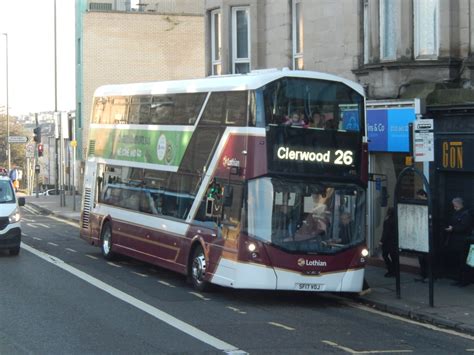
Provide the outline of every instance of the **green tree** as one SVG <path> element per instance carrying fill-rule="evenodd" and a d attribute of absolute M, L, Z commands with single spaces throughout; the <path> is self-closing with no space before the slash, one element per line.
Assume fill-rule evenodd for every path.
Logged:
<path fill-rule="evenodd" d="M 11 155 L 11 166 L 18 166 L 19 168 L 26 169 L 26 144 L 22 143 L 10 143 Z M 7 138 L 6 115 L 0 115 L 0 165 L 7 168 L 8 163 L 8 159 L 6 151 L 7 145 Z M 23 125 L 18 124 L 16 117 L 12 117 L 10 114 L 9 124 L 10 132 L 10 136 L 26 136 L 30 139 L 31 133 L 29 130 L 25 129 Z"/>

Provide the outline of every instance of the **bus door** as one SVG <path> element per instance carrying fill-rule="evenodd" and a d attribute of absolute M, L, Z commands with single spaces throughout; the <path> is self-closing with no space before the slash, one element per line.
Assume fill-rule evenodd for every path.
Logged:
<path fill-rule="evenodd" d="M 98 164 L 94 161 L 88 161 L 86 164 L 86 173 L 84 179 L 84 190 L 82 204 L 82 214 L 81 225 L 82 229 L 90 230 L 93 235 L 90 237 L 98 238 L 99 229 L 97 217 L 92 213 L 96 206 L 103 188 L 103 172 L 104 168 L 103 164 Z"/>
<path fill-rule="evenodd" d="M 90 214 L 92 209 L 95 205 L 95 200 L 96 174 L 97 163 L 94 161 L 86 161 L 86 173 L 84 179 L 84 189 L 82 203 L 82 209 L 81 228 L 89 230 L 90 226 Z"/>
<path fill-rule="evenodd" d="M 224 259 L 230 262 L 228 263 L 220 264 L 229 266 L 238 260 L 238 244 L 241 226 L 241 214 L 243 202 L 243 189 L 242 184 L 233 184 L 223 181 L 218 184 L 217 193 L 213 196 L 208 194 L 206 206 L 206 213 L 208 218 L 214 222 L 216 232 L 209 249 L 209 262 L 212 270 L 217 267 L 216 263 Z M 235 270 L 228 269 L 226 275 L 231 279 L 235 279 Z M 210 190 L 214 187 L 211 185 Z"/>

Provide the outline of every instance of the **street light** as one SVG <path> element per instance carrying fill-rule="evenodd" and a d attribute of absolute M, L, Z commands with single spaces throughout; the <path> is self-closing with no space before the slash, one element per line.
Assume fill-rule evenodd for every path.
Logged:
<path fill-rule="evenodd" d="M 10 147 L 9 138 L 10 134 L 9 127 L 9 87 L 8 72 L 9 74 L 8 65 L 8 33 L 3 33 L 1 34 L 5 36 L 5 43 L 6 51 L 5 49 L 6 57 L 6 123 L 7 127 L 6 132 L 7 130 L 6 137 L 6 141 L 7 151 L 8 163 L 7 167 L 9 172 L 11 169 L 11 162 Z"/>

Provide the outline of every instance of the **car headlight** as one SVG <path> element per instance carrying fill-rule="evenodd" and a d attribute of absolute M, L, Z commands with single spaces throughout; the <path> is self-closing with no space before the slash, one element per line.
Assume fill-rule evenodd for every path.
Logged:
<path fill-rule="evenodd" d="M 17 207 L 9 216 L 9 223 L 15 223 L 20 221 L 21 217 L 19 209 Z"/>

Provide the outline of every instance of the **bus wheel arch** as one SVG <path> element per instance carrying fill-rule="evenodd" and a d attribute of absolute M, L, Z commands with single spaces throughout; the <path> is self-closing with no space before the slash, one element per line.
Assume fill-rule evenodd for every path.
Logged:
<path fill-rule="evenodd" d="M 112 260 L 113 259 L 115 255 L 113 251 L 112 250 L 113 240 L 112 233 L 111 222 L 109 219 L 105 219 L 102 225 L 100 236 L 100 245 L 103 257 L 108 260 Z"/>
<path fill-rule="evenodd" d="M 195 289 L 201 292 L 210 291 L 210 286 L 209 282 L 205 280 L 207 264 L 208 264 L 203 245 L 198 240 L 192 244 L 190 251 L 188 263 L 188 277 L 190 281 Z"/>

